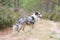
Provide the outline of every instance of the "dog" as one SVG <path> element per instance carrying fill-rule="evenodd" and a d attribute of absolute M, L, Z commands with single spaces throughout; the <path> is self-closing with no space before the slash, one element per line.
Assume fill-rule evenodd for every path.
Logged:
<path fill-rule="evenodd" d="M 27 25 L 32 25 L 32 28 L 35 28 L 33 26 L 38 19 L 39 18 L 43 17 L 42 16 L 40 13 L 40 12 L 37 11 L 32 14 L 32 15 L 24 17 L 18 19 L 15 25 L 13 25 L 13 31 L 18 31 L 18 33 L 21 29 L 24 30 L 26 24 Z"/>

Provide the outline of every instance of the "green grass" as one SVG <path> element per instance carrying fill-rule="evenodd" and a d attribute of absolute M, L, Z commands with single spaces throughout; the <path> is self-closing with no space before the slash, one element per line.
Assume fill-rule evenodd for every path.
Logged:
<path fill-rule="evenodd" d="M 0 9 L 0 29 L 7 27 L 8 27 L 12 26 L 14 22 L 18 19 L 19 16 L 20 18 L 20 13 L 16 13 L 13 11 L 12 11 L 8 8 L 5 9 L 1 8 Z"/>
<path fill-rule="evenodd" d="M 50 19 L 48 20 L 58 21 L 59 23 L 60 19 L 60 14 L 59 14 L 56 12 L 57 13 L 53 12 L 51 13 L 44 13 L 43 16 L 44 19 Z"/>

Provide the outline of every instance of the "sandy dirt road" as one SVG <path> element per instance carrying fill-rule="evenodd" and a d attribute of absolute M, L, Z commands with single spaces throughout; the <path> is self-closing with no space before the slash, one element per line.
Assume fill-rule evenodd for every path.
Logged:
<path fill-rule="evenodd" d="M 30 26 L 26 26 L 26 28 L 25 28 L 25 32 L 21 30 L 19 33 L 16 32 L 16 33 L 14 33 L 12 32 L 12 29 L 8 30 L 8 34 L 7 33 L 3 35 L 3 34 L 0 33 L 2 35 L 0 36 L 0 40 L 59 40 L 60 39 L 59 37 L 60 37 L 60 34 L 59 33 L 60 33 L 60 27 L 59 26 L 60 26 L 60 23 L 48 20 L 42 19 L 36 22 L 34 26 L 34 29 L 31 28 Z M 6 30 L 5 32 L 7 32 Z M 3 31 L 2 33 L 4 33 Z M 59 34 L 57 35 L 57 34 Z M 0 31 L 1 32 L 1 31 Z M 58 36 L 59 35 L 59 36 Z"/>

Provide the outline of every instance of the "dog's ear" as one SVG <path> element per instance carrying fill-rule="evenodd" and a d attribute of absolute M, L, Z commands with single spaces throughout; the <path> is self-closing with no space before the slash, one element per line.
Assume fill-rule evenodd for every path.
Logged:
<path fill-rule="evenodd" d="M 38 12 L 35 12 L 35 15 L 38 15 Z"/>

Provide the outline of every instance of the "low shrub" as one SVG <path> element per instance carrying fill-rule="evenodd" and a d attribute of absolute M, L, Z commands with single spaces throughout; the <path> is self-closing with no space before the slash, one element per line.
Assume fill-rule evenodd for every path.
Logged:
<path fill-rule="evenodd" d="M 8 27 L 11 27 L 13 23 L 17 20 L 20 15 L 20 13 L 16 13 L 13 11 L 12 11 L 8 8 L 2 9 L 4 8 L 0 8 L 0 29 Z"/>
<path fill-rule="evenodd" d="M 51 13 L 44 13 L 43 16 L 44 19 L 47 19 L 55 21 L 60 21 L 60 14 L 53 12 Z"/>

